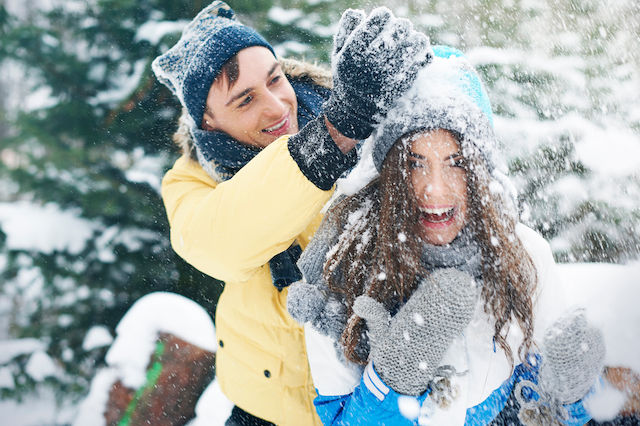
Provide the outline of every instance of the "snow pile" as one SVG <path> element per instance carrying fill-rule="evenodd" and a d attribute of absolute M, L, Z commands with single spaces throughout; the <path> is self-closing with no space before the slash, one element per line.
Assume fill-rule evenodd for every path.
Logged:
<path fill-rule="evenodd" d="M 192 344 L 208 351 L 215 352 L 217 347 L 215 330 L 210 316 L 201 306 L 189 299 L 175 294 L 158 292 L 146 296 L 138 300 L 129 310 L 119 323 L 117 329 L 117 337 L 106 356 L 107 363 L 120 371 L 124 385 L 133 388 L 137 388 L 144 384 L 147 364 L 154 349 L 159 332 L 170 333 Z"/>
<path fill-rule="evenodd" d="M 119 379 L 128 388 L 137 389 L 144 384 L 146 377 L 146 369 L 160 332 L 170 333 L 179 338 L 208 351 L 215 352 L 217 348 L 215 329 L 209 314 L 199 305 L 191 300 L 177 294 L 158 292 L 142 297 L 128 311 L 117 326 L 117 336 L 106 356 L 109 367 L 98 372 L 92 382 L 90 393 L 82 403 L 74 423 L 79 426 L 104 424 L 103 413 L 107 403 L 109 391 L 114 382 Z M 99 327 L 94 327 L 87 335 L 83 344 L 89 348 L 105 344 L 110 335 Z M 219 397 L 213 401 L 220 401 Z"/>

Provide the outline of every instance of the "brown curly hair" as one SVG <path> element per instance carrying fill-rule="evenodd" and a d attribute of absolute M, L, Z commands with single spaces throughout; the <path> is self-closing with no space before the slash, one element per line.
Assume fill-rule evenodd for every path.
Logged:
<path fill-rule="evenodd" d="M 359 364 L 366 364 L 369 352 L 365 321 L 352 313 L 352 306 L 356 297 L 365 293 L 380 302 L 392 313 L 411 296 L 418 283 L 417 275 L 424 276 L 428 273 L 422 270 L 420 260 L 423 241 L 419 238 L 418 204 L 414 195 L 409 173 L 408 152 L 414 135 L 425 131 L 419 131 L 404 136 L 394 143 L 385 160 L 379 177 L 359 192 L 345 199 L 327 213 L 327 219 L 344 228 L 334 249 L 325 264 L 323 274 L 331 291 L 342 295 L 346 303 L 349 319 L 341 338 L 346 358 Z M 537 274 L 532 260 L 515 233 L 516 221 L 515 215 L 503 213 L 506 201 L 501 194 L 489 190 L 490 171 L 474 149 L 464 149 L 470 145 L 452 132 L 462 147 L 468 184 L 469 215 L 467 226 L 471 226 L 481 248 L 484 310 L 494 318 L 494 339 L 504 350 L 513 367 L 514 362 L 513 353 L 506 341 L 511 317 L 515 318 L 524 335 L 524 340 L 518 350 L 519 358 L 525 362 L 533 344 L 533 307 L 532 296 L 537 285 Z M 401 232 L 407 237 L 403 244 L 397 244 Z"/>

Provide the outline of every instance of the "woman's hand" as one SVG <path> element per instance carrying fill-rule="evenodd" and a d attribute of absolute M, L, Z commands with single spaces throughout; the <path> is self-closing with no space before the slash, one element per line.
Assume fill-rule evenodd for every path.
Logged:
<path fill-rule="evenodd" d="M 603 370 L 605 351 L 604 337 L 600 331 L 588 323 L 583 310 L 576 310 L 560 318 L 545 331 L 541 349 L 541 362 L 538 385 L 527 381 L 520 382 L 514 392 L 521 405 L 519 417 L 524 424 L 536 424 L 562 420 L 568 415 L 562 406 L 576 402 L 584 397 L 592 387 Z M 529 387 L 541 396 L 537 401 L 524 401 L 522 395 L 522 387 Z"/>
<path fill-rule="evenodd" d="M 472 318 L 479 292 L 473 278 L 464 272 L 449 268 L 436 270 L 421 282 L 411 297 L 395 316 L 391 317 L 382 304 L 366 295 L 360 296 L 355 300 L 353 307 L 354 313 L 367 321 L 369 331 L 370 357 L 373 361 L 375 369 L 386 384 L 399 393 L 410 395 L 419 395 L 426 391 L 445 352 L 457 336 L 461 335 Z"/>

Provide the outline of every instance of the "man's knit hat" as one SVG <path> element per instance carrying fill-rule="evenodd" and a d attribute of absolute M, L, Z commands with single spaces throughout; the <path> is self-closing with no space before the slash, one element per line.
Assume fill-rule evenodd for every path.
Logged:
<path fill-rule="evenodd" d="M 379 127 L 373 138 L 372 156 L 376 169 L 380 171 L 384 160 L 394 142 L 404 135 L 421 130 L 431 130 L 441 128 L 455 132 L 460 136 L 463 150 L 477 149 L 492 170 L 494 166 L 493 152 L 495 148 L 495 137 L 493 131 L 493 116 L 488 96 L 477 73 L 459 50 L 446 46 L 433 46 L 434 60 L 422 69 L 411 89 L 393 108 Z"/>
<path fill-rule="evenodd" d="M 273 52 L 273 48 L 260 34 L 236 20 L 234 11 L 223 1 L 215 1 L 200 12 L 185 28 L 179 41 L 169 51 L 153 60 L 152 68 L 158 80 L 169 88 L 178 98 L 193 120 L 195 128 L 199 127 L 204 115 L 206 101 L 209 90 L 224 63 L 244 48 L 255 46 L 264 46 Z"/>

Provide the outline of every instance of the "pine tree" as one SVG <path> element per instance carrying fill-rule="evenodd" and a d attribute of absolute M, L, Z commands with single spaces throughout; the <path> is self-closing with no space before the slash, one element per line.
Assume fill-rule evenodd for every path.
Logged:
<path fill-rule="evenodd" d="M 37 108 L 17 112 L 2 142 L 2 156 L 13 160 L 0 162 L 0 178 L 10 189 L 3 195 L 4 201 L 28 200 L 31 205 L 75 215 L 92 232 L 81 247 L 59 247 L 44 251 L 6 246 L 6 235 L 0 233 L 5 266 L 0 269 L 3 296 L 12 301 L 10 331 L 13 338 L 36 337 L 46 343 L 46 352 L 61 369 L 61 374 L 45 380 L 63 395 L 84 392 L 96 368 L 103 362 L 104 348 L 86 351 L 81 346 L 87 330 L 101 324 L 112 331 L 124 313 L 136 299 L 149 292 L 165 290 L 184 294 L 200 303 L 212 312 L 222 284 L 199 273 L 180 260 L 170 247 L 168 224 L 159 192 L 159 179 L 178 154 L 170 139 L 180 107 L 151 74 L 150 63 L 160 52 L 159 42 L 145 35 L 157 22 L 190 19 L 204 5 L 186 1 L 164 1 L 102 0 L 97 2 L 58 2 L 49 10 L 37 10 L 26 20 L 0 12 L 3 57 L 18 64 L 31 88 L 47 92 L 49 98 Z M 25 370 L 29 353 L 11 360 L 10 368 L 17 384 L 15 389 L 1 390 L 3 396 L 18 397 L 38 385 Z M 176 34 L 168 34 L 160 40 L 170 44 L 176 39 Z"/>

